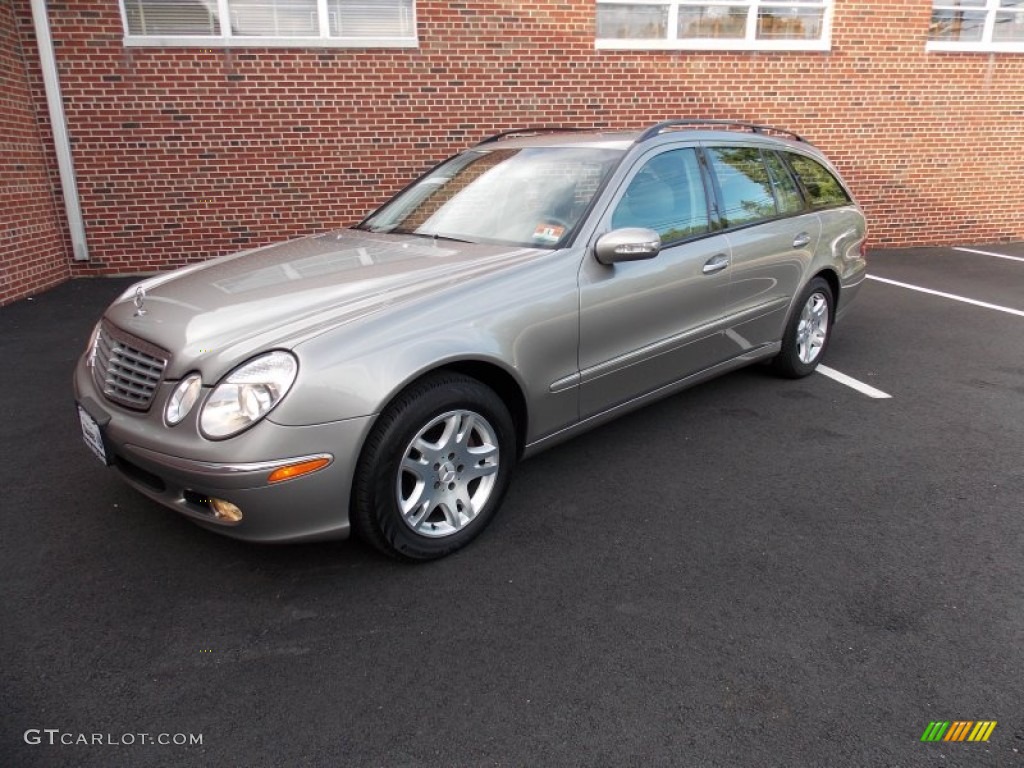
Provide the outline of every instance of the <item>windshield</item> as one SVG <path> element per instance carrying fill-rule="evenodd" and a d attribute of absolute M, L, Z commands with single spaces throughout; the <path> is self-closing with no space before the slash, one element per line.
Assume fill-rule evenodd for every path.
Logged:
<path fill-rule="evenodd" d="M 421 235 L 472 242 L 509 244 L 527 247 L 557 248 L 570 238 L 601 185 L 623 154 L 617 150 L 576 147 L 543 147 L 539 148 L 474 149 L 461 154 L 440 165 L 361 223 L 358 228 L 378 232 Z"/>

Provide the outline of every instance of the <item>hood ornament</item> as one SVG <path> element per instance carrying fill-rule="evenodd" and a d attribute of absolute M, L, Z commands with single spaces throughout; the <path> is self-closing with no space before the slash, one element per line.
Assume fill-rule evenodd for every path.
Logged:
<path fill-rule="evenodd" d="M 138 287 L 136 290 L 133 302 L 136 308 L 136 312 L 134 313 L 134 317 L 141 317 L 147 314 L 147 310 L 143 306 L 145 301 L 146 293 L 142 287 Z"/>

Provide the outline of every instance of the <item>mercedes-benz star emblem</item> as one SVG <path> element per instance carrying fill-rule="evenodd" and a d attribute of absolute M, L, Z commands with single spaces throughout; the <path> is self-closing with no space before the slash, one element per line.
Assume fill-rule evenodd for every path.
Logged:
<path fill-rule="evenodd" d="M 134 300 L 134 304 L 136 308 L 135 317 L 139 317 L 144 316 L 147 312 L 143 307 L 146 294 L 143 288 L 140 287 L 136 289 Z"/>

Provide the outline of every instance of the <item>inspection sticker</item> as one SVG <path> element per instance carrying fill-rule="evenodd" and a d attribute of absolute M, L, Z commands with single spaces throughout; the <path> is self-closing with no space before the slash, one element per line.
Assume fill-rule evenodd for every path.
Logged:
<path fill-rule="evenodd" d="M 533 234 L 533 239 L 548 243 L 555 243 L 559 241 L 565 232 L 565 227 L 558 225 L 547 223 L 543 223 L 538 225 Z"/>

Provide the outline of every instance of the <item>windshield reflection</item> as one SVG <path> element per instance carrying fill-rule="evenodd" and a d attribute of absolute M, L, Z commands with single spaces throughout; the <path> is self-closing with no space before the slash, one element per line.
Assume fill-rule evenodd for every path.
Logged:
<path fill-rule="evenodd" d="M 544 147 L 470 150 L 439 166 L 363 222 L 357 227 L 376 232 L 419 235 L 471 242 L 504 244 L 528 247 L 557 248 L 569 240 L 594 197 L 622 155 L 616 150 L 576 147 Z"/>

